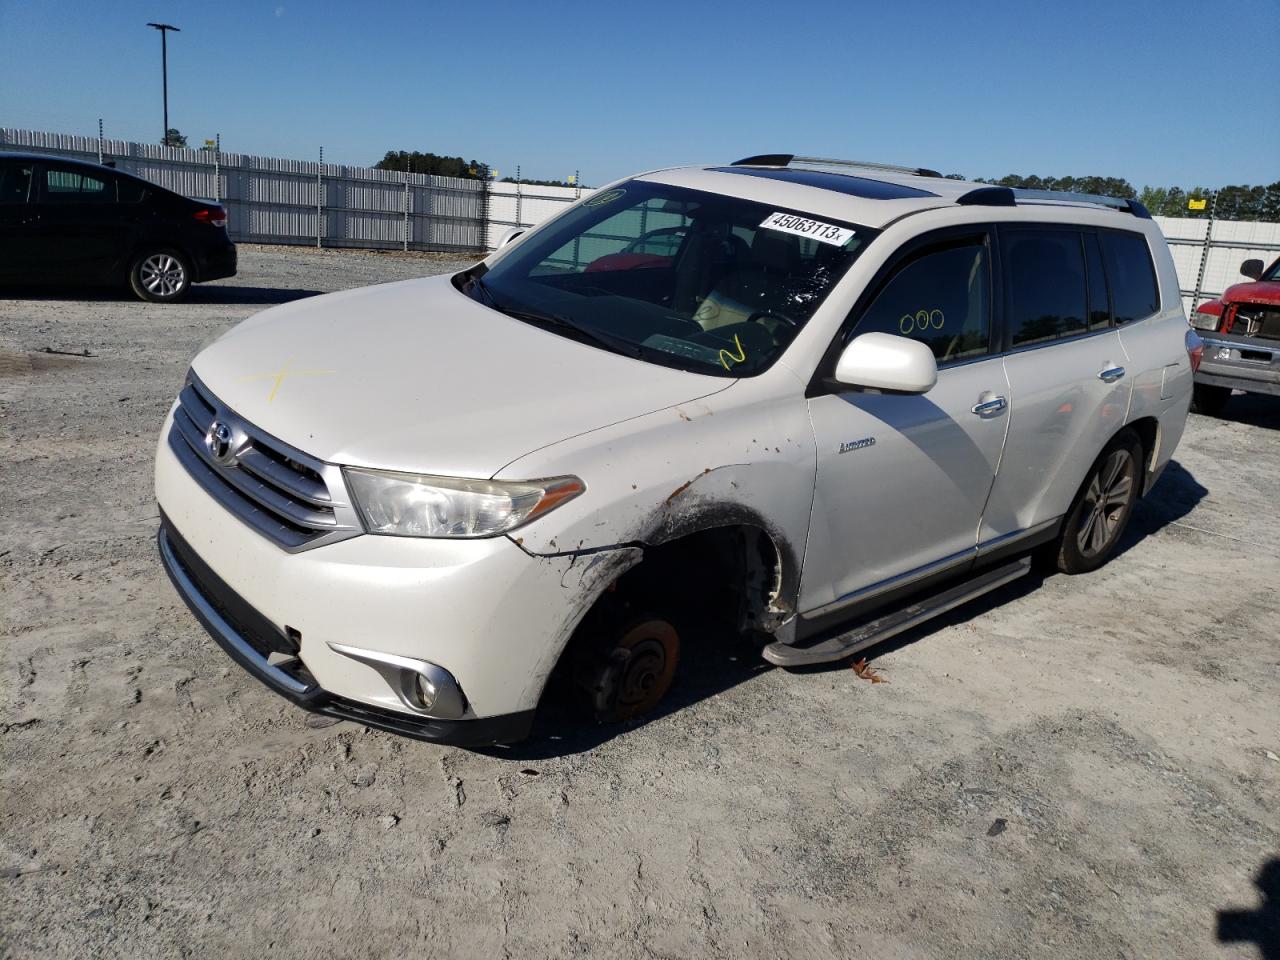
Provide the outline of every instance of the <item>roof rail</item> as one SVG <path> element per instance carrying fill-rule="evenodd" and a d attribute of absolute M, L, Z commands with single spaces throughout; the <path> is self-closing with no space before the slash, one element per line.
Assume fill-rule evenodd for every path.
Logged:
<path fill-rule="evenodd" d="M 1131 214 L 1137 218 L 1151 219 L 1150 213 L 1140 201 L 1084 193 L 995 186 L 985 186 L 969 191 L 955 201 L 961 205 L 1000 206 L 1015 206 L 1019 201 L 1044 202 L 1080 203 L 1101 206 Z"/>
<path fill-rule="evenodd" d="M 823 166 L 841 166 L 901 173 L 917 176 L 939 178 L 943 176 L 937 171 L 926 168 L 915 168 L 881 163 L 800 156 L 789 154 L 766 154 L 748 157 L 733 162 L 731 166 L 788 166 L 794 163 Z"/>

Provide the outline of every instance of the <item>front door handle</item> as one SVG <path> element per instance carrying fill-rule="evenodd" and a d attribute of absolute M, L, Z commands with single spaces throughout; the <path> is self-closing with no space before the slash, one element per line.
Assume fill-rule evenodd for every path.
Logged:
<path fill-rule="evenodd" d="M 1117 381 L 1125 376 L 1126 372 L 1125 368 L 1121 366 L 1109 367 L 1103 370 L 1098 374 L 1098 378 L 1104 382 L 1108 383 L 1112 383 Z"/>
<path fill-rule="evenodd" d="M 1006 397 L 1000 396 L 996 396 L 997 397 L 977 403 L 971 409 L 972 413 L 982 416 L 988 416 L 999 412 L 1005 409 L 1007 405 Z"/>

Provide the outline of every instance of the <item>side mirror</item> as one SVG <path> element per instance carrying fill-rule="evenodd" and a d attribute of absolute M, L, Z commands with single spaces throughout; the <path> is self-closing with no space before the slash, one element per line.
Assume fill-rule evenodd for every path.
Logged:
<path fill-rule="evenodd" d="M 858 335 L 845 347 L 836 365 L 834 379 L 841 384 L 909 394 L 922 394 L 928 392 L 937 382 L 937 368 L 936 361 L 929 347 L 918 341 L 886 333 L 875 332 Z"/>
<path fill-rule="evenodd" d="M 523 226 L 513 226 L 503 233 L 497 244 L 496 250 L 501 250 L 526 232 L 528 228 Z"/>
<path fill-rule="evenodd" d="M 1242 263 L 1240 269 L 1241 274 L 1253 280 L 1258 280 L 1261 276 L 1264 269 L 1264 262 L 1260 259 L 1249 259 Z"/>

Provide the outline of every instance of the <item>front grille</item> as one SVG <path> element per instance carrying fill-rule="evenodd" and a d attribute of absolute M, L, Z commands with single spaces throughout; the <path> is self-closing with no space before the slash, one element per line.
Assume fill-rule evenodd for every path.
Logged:
<path fill-rule="evenodd" d="M 294 552 L 353 537 L 362 531 L 346 493 L 340 469 L 311 457 L 256 428 L 223 405 L 193 374 L 180 394 L 167 443 L 193 479 L 235 517 L 287 551 Z M 218 425 L 226 427 L 223 446 L 211 439 Z"/>
<path fill-rule="evenodd" d="M 1238 335 L 1274 340 L 1280 340 L 1280 306 L 1264 304 L 1240 303 L 1232 307 L 1226 332 Z"/>

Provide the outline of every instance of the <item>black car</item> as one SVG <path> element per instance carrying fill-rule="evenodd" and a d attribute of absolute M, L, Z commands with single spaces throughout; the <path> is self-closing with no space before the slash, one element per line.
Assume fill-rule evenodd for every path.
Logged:
<path fill-rule="evenodd" d="M 128 284 L 142 300 L 172 303 L 185 295 L 191 284 L 232 276 L 236 273 L 237 251 L 226 231 L 226 209 L 216 203 L 190 199 L 124 172 L 93 163 L 36 154 L 0 153 L 0 284 Z"/>

